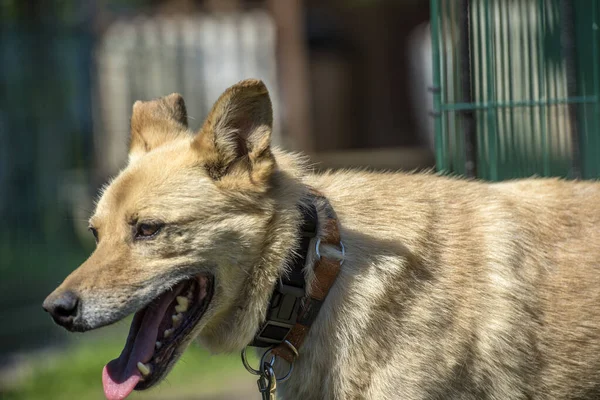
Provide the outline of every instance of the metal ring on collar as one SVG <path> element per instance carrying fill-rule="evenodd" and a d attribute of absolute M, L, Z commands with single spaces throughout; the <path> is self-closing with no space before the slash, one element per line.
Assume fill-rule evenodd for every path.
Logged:
<path fill-rule="evenodd" d="M 242 350 L 241 354 L 242 362 L 247 371 L 254 375 L 262 375 L 263 366 L 263 362 L 264 354 L 261 358 L 261 363 L 259 366 L 260 369 L 258 370 L 255 369 L 248 363 L 246 353 L 247 347 L 246 347 Z M 275 356 L 273 355 L 271 361 L 270 359 L 269 365 L 273 366 L 275 360 Z M 266 354 L 270 352 L 273 348 L 274 347 L 270 347 L 265 353 Z"/>
<path fill-rule="evenodd" d="M 290 377 L 292 372 L 294 368 L 294 364 L 290 362 L 289 366 L 290 365 L 288 372 L 281 378 L 276 378 L 276 382 L 281 382 L 286 381 Z M 261 358 L 260 362 L 261 370 L 263 369 L 266 362 L 266 356 L 273 350 L 273 346 L 265 352 Z M 289 345 L 293 352 L 296 348 L 288 342 L 288 347 Z M 275 358 L 274 354 L 272 360 L 271 358 L 271 363 L 268 365 L 272 366 L 274 364 L 272 364 Z M 297 354 L 297 351 L 295 351 L 295 354 Z M 286 342 L 288 341 L 283 341 Z"/>
<path fill-rule="evenodd" d="M 321 238 L 318 238 L 315 245 L 315 252 L 318 259 L 322 259 L 321 258 L 320 250 Z M 342 259 L 340 261 L 340 265 L 342 265 L 344 263 L 345 259 L 345 248 L 342 241 L 339 242 L 339 243 L 341 250 L 342 255 Z"/>
<path fill-rule="evenodd" d="M 296 348 L 292 343 L 287 340 L 284 340 L 282 343 L 286 345 L 293 353 L 294 355 L 294 359 L 298 357 L 298 352 Z"/>

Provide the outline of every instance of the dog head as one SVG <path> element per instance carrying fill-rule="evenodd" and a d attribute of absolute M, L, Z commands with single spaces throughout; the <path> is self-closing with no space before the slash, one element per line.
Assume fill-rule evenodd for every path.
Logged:
<path fill-rule="evenodd" d="M 293 219 L 300 219 L 295 205 L 302 193 L 291 183 L 294 179 L 279 168 L 270 143 L 272 124 L 272 108 L 267 89 L 261 81 L 247 80 L 231 87 L 218 99 L 200 131 L 195 135 L 188 130 L 186 110 L 182 97 L 176 93 L 158 100 L 134 103 L 131 123 L 129 164 L 103 191 L 90 222 L 90 229 L 96 238 L 97 248 L 87 261 L 71 274 L 44 302 L 44 308 L 51 313 L 56 322 L 73 331 L 84 331 L 111 324 L 135 312 L 127 342 L 120 357 L 110 362 L 103 371 L 104 388 L 108 398 L 124 398 L 134 389 L 146 389 L 164 377 L 192 339 L 197 336 L 212 351 L 230 351 L 242 349 L 252 338 L 265 314 L 271 290 L 282 266 L 287 248 L 282 244 L 296 241 Z"/>

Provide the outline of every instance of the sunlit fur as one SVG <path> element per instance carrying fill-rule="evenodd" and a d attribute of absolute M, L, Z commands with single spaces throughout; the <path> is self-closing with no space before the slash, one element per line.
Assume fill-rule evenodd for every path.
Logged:
<path fill-rule="evenodd" d="M 212 304 L 188 341 L 197 335 L 202 345 L 215 352 L 237 352 L 249 343 L 264 317 L 274 283 L 286 271 L 285 258 L 297 248 L 300 217 L 297 207 L 309 185 L 325 194 L 338 215 L 346 256 L 340 274 L 301 349 L 290 380 L 276 385 L 282 399 L 600 399 L 600 183 L 536 179 L 494 184 L 423 174 L 345 171 L 311 174 L 300 157 L 270 148 L 271 110 L 267 90 L 260 81 L 243 81 L 231 88 L 219 99 L 198 135 L 187 131 L 183 101 L 178 94 L 134 106 L 130 163 L 104 191 L 90 222 L 99 232 L 99 244 L 93 255 L 56 290 L 73 290 L 81 297 L 82 311 L 77 324 L 83 330 L 111 323 L 137 310 L 183 278 L 205 271 L 215 275 L 216 290 Z M 147 220 L 165 222 L 163 230 L 151 240 L 133 241 L 132 223 Z M 306 274 L 310 286 L 315 252 L 311 249 Z M 323 248 L 325 256 L 340 258 L 337 247 Z"/>

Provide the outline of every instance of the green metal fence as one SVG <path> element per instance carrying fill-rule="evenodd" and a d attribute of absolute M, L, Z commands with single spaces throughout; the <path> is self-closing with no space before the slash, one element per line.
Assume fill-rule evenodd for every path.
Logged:
<path fill-rule="evenodd" d="M 492 180 L 500 180 L 532 175 L 592 178 L 600 176 L 600 71 L 598 48 L 599 0 L 431 0 L 431 17 L 433 60 L 433 87 L 436 140 L 436 161 L 438 170 Z"/>

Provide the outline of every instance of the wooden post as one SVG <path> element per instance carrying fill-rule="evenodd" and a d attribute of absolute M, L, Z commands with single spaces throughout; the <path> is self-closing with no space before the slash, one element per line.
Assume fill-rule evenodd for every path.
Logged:
<path fill-rule="evenodd" d="M 310 81 L 308 63 L 308 55 L 304 25 L 304 13 L 303 0 L 268 0 L 268 5 L 275 22 L 277 31 L 277 60 L 279 85 L 283 102 L 282 124 L 284 131 L 283 138 L 287 147 L 297 151 L 313 152 L 315 147 L 310 108 Z"/>

